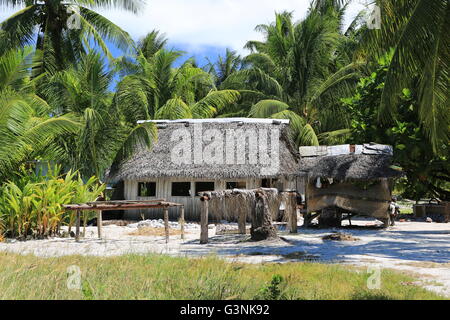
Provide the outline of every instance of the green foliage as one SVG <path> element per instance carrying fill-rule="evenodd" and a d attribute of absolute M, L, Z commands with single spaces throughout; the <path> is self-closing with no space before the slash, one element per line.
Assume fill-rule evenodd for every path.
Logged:
<path fill-rule="evenodd" d="M 39 86 L 40 94 L 53 106 L 55 111 L 62 114 L 69 114 L 77 119 L 81 125 L 78 131 L 62 135 L 52 141 L 58 153 L 54 154 L 54 158 L 69 167 L 80 172 L 84 178 L 94 175 L 102 179 L 105 172 L 114 162 L 118 162 L 131 155 L 135 148 L 145 146 L 150 147 L 156 135 L 156 129 L 150 124 L 137 124 L 137 120 L 145 120 L 146 111 L 141 109 L 138 104 L 124 103 L 115 103 L 113 95 L 109 90 L 113 80 L 114 72 L 110 70 L 104 60 L 98 53 L 91 52 L 81 58 L 78 65 L 57 73 L 47 78 Z"/>
<path fill-rule="evenodd" d="M 222 85 L 237 88 L 237 83 L 241 82 L 241 88 L 261 93 L 248 97 L 254 102 L 248 116 L 255 117 L 278 117 L 288 114 L 280 112 L 288 110 L 296 114 L 304 120 L 295 122 L 291 127 L 297 145 L 318 145 L 320 139 L 323 144 L 337 141 L 348 132 L 349 121 L 339 106 L 340 98 L 351 93 L 354 88 L 362 68 L 361 62 L 352 61 L 351 46 L 345 45 L 353 41 L 351 32 L 341 33 L 341 24 L 346 7 L 334 1 L 312 1 L 308 14 L 305 19 L 296 23 L 292 22 L 292 13 L 284 12 L 276 14 L 275 22 L 267 25 L 260 25 L 255 29 L 264 34 L 264 41 L 249 41 L 246 47 L 253 51 L 243 62 L 250 67 L 237 72 L 224 81 Z"/>
<path fill-rule="evenodd" d="M 286 298 L 283 294 L 283 290 L 284 289 L 280 288 L 283 284 L 284 280 L 282 276 L 277 274 L 278 275 L 273 275 L 271 280 L 269 284 L 262 288 L 259 293 L 255 298 L 258 300 L 285 300 Z"/>
<path fill-rule="evenodd" d="M 11 5 L 25 8 L 0 23 L 0 51 L 0 55 L 10 50 L 21 48 L 27 45 L 35 44 L 35 50 L 40 52 L 41 66 L 33 71 L 38 74 L 45 72 L 51 73 L 62 70 L 77 62 L 81 56 L 85 54 L 90 42 L 94 42 L 106 57 L 113 59 L 109 49 L 105 42 L 105 38 L 117 47 L 125 50 L 135 45 L 130 36 L 124 31 L 105 17 L 95 12 L 94 10 L 114 8 L 125 10 L 137 13 L 143 3 L 139 0 L 115 1 L 64 1 L 60 0 L 48 1 L 0 0 L 0 6 Z M 74 27 L 70 27 L 70 23 L 80 23 Z M 72 10 L 73 6 L 79 10 Z"/>
<path fill-rule="evenodd" d="M 450 0 L 377 0 L 377 4 L 381 11 L 381 30 L 366 30 L 363 34 L 362 48 L 371 52 L 372 59 L 383 56 L 385 52 L 393 48 L 393 56 L 388 68 L 385 80 L 386 84 L 380 102 L 380 117 L 387 122 L 396 113 L 404 88 L 414 88 L 417 113 L 424 130 L 433 148 L 433 153 L 439 153 L 442 146 L 442 141 L 447 141 L 450 136 L 449 93 L 448 84 L 450 53 L 448 31 L 450 27 Z"/>
<path fill-rule="evenodd" d="M 118 108 L 122 106 L 133 106 L 129 108 L 134 110 L 133 114 L 141 116 L 139 120 L 157 119 L 208 118 L 212 117 L 238 102 L 241 94 L 236 90 L 228 89 L 218 90 L 215 84 L 215 76 L 196 66 L 193 60 L 187 60 L 179 69 L 173 66 L 182 53 L 177 51 L 168 50 L 164 48 L 165 40 L 159 37 L 155 31 L 141 41 L 140 50 L 136 51 L 135 63 L 126 62 L 129 73 L 121 80 L 114 98 L 114 103 Z"/>
<path fill-rule="evenodd" d="M 209 73 L 213 74 L 216 80 L 216 86 L 220 86 L 226 79 L 234 73 L 242 69 L 243 65 L 242 59 L 236 52 L 231 50 L 227 48 L 224 56 L 219 56 L 217 62 L 214 63 L 210 62 L 205 68 Z"/>
<path fill-rule="evenodd" d="M 255 27 L 263 36 L 263 41 L 249 41 L 246 46 L 251 52 L 246 58 L 229 49 L 215 62 L 202 67 L 191 57 L 178 67 L 177 61 L 184 53 L 166 48 L 168 39 L 156 29 L 136 43 L 132 42 L 128 34 L 94 10 L 105 8 L 118 8 L 137 13 L 143 2 L 139 0 L 123 1 L 80 1 L 80 13 L 67 11 L 72 2 L 46 1 L 0 0 L 0 5 L 16 5 L 26 7 L 0 23 L 0 179 L 8 179 L 24 163 L 37 159 L 54 160 L 80 173 L 84 179 L 93 175 L 102 178 L 108 168 L 114 168 L 138 148 L 150 147 L 156 136 L 155 126 L 150 123 L 137 124 L 137 120 L 224 117 L 254 117 L 290 119 L 292 136 L 297 145 L 339 144 L 346 142 L 378 142 L 395 145 L 395 159 L 405 170 L 407 177 L 401 180 L 406 195 L 415 198 L 436 196 L 447 200 L 449 196 L 449 150 L 448 73 L 449 49 L 448 24 L 449 0 L 382 0 L 376 1 L 381 10 L 382 21 L 380 30 L 367 29 L 359 14 L 346 30 L 342 29 L 347 1 L 312 0 L 306 17 L 298 22 L 293 21 L 293 14 L 288 12 L 277 13 L 273 22 Z M 105 39 L 127 52 L 124 57 L 112 59 Z M 74 13 L 81 23 L 80 29 L 70 29 L 65 22 Z M 93 41 L 110 63 L 89 47 Z M 379 69 L 374 62 L 380 56 L 383 60 Z M 116 75 L 120 76 L 112 93 Z M 344 109 L 340 98 L 352 96 L 344 101 Z"/>
<path fill-rule="evenodd" d="M 23 168 L 14 178 L 0 187 L 0 234 L 12 237 L 25 238 L 29 236 L 40 238 L 57 234 L 61 225 L 70 223 L 73 219 L 69 213 L 65 212 L 63 205 L 73 203 L 82 203 L 95 200 L 105 189 L 105 185 L 100 185 L 97 179 L 93 177 L 86 182 L 82 180 L 80 175 L 71 171 L 62 176 L 60 165 L 49 169 L 45 176 Z"/>
<path fill-rule="evenodd" d="M 31 79 L 30 71 L 38 65 L 34 60 L 32 49 L 28 47 L 22 50 L 10 51 L 0 57 L 0 179 L 3 179 L 16 170 L 20 165 L 29 160 L 33 160 L 39 157 L 45 157 L 51 155 L 55 150 L 52 142 L 60 135 L 76 132 L 79 128 L 79 124 L 76 118 L 71 114 L 66 114 L 58 116 L 54 115 L 52 106 L 34 92 L 38 78 Z"/>
<path fill-rule="evenodd" d="M 374 142 L 388 144 L 394 146 L 394 161 L 402 167 L 406 175 L 406 179 L 401 180 L 405 197 L 418 200 L 427 197 L 437 197 L 443 199 L 449 199 L 450 166 L 449 163 L 450 149 L 449 140 L 440 140 L 439 154 L 433 153 L 433 145 L 427 133 L 427 124 L 422 121 L 420 115 L 420 108 L 417 98 L 417 93 L 408 89 L 404 89 L 396 107 L 396 112 L 388 122 L 380 120 L 380 113 L 379 104 L 384 91 L 386 75 L 389 71 L 390 57 L 387 56 L 380 60 L 379 69 L 368 77 L 360 79 L 356 93 L 353 97 L 342 100 L 351 116 L 352 122 L 352 135 L 348 142 L 356 143 Z"/>
<path fill-rule="evenodd" d="M 83 281 L 82 284 L 82 288 L 81 290 L 83 295 L 83 299 L 86 300 L 94 300 L 94 295 L 92 291 L 92 289 L 88 281 Z"/>

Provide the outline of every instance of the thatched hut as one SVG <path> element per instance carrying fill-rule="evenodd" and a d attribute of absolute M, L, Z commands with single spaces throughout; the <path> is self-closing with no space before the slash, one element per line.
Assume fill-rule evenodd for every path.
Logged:
<path fill-rule="evenodd" d="M 198 221 L 200 214 L 199 192 L 232 189 L 276 188 L 281 191 L 297 189 L 296 178 L 299 174 L 298 161 L 298 152 L 290 139 L 289 120 L 264 119 L 230 118 L 231 119 L 193 119 L 152 121 L 158 127 L 158 139 L 151 150 L 143 148 L 109 174 L 108 181 L 114 183 L 123 182 L 123 200 L 140 200 L 163 199 L 184 205 L 187 219 Z M 148 218 L 158 217 L 159 212 L 141 212 Z M 139 217 L 140 212 L 127 212 L 127 219 Z"/>
<path fill-rule="evenodd" d="M 340 225 L 342 213 L 369 216 L 376 218 L 388 225 L 389 221 L 388 209 L 390 204 L 394 178 L 402 174 L 391 166 L 392 158 L 392 147 L 367 143 L 366 145 L 349 145 L 325 147 L 300 147 L 301 158 L 300 163 L 300 169 L 305 182 L 304 192 L 307 210 L 307 225 L 313 212 L 317 214 L 320 221 L 327 225 Z"/>

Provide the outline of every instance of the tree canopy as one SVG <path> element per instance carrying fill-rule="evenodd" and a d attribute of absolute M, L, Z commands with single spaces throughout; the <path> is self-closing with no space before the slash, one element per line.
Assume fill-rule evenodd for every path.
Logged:
<path fill-rule="evenodd" d="M 261 41 L 249 40 L 245 45 L 249 55 L 241 55 L 229 48 L 215 60 L 210 56 L 207 64 L 201 66 L 193 58 L 182 61 L 186 53 L 169 47 L 169 40 L 160 30 L 154 30 L 141 39 L 131 39 L 128 33 L 98 13 L 98 9 L 113 8 L 136 13 L 142 8 L 143 0 L 46 1 L 24 0 L 0 0 L 0 5 L 17 8 L 17 12 L 0 23 L 0 179 L 6 179 L 23 164 L 38 160 L 56 160 L 66 169 L 77 169 L 84 178 L 94 175 L 101 179 L 107 170 L 130 156 L 137 147 L 150 146 L 156 138 L 157 130 L 151 123 L 138 123 L 138 120 L 227 117 L 243 117 L 289 119 L 293 139 L 297 146 L 326 144 L 378 142 L 393 145 L 395 149 L 395 162 L 407 172 L 405 184 L 410 197 L 436 196 L 448 200 L 450 115 L 448 98 L 449 26 L 449 0 L 375 0 L 381 12 L 380 29 L 368 28 L 361 12 L 345 30 L 344 19 L 350 0 L 312 0 L 306 16 L 298 21 L 294 21 L 292 12 L 277 12 L 273 22 L 256 26 L 255 30 L 263 36 Z M 122 49 L 122 57 L 112 58 L 108 43 Z"/>

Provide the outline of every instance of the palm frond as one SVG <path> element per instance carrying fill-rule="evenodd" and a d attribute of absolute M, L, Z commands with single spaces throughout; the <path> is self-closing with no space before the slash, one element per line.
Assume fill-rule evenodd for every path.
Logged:
<path fill-rule="evenodd" d="M 0 57 L 0 91 L 4 90 L 6 87 L 10 86 L 14 87 L 18 90 L 24 84 L 24 80 L 29 78 L 29 68 L 32 68 L 34 65 L 30 58 L 32 54 L 32 47 L 26 47 L 22 50 L 13 50 L 9 51 Z"/>
<path fill-rule="evenodd" d="M 273 115 L 289 109 L 290 107 L 285 103 L 280 101 L 274 100 L 263 100 L 261 101 L 260 101 L 252 107 L 249 116 L 255 118 L 269 118 L 273 116 Z"/>
<path fill-rule="evenodd" d="M 187 119 L 192 118 L 192 114 L 191 110 L 187 104 L 183 100 L 179 98 L 172 98 L 167 101 L 162 107 L 158 109 L 155 115 L 155 119 L 165 119 L 169 120 L 182 119 Z"/>
<path fill-rule="evenodd" d="M 310 124 L 306 124 L 302 129 L 299 134 L 296 143 L 300 146 L 319 146 L 319 140 L 314 129 L 313 128 Z"/>
<path fill-rule="evenodd" d="M 219 91 L 212 91 L 205 97 L 192 106 L 192 115 L 196 118 L 209 118 L 214 116 L 218 112 L 230 105 L 235 103 L 239 100 L 240 96 L 239 92 L 235 90 L 221 90 Z"/>
<path fill-rule="evenodd" d="M 326 145 L 335 145 L 344 143 L 352 133 L 351 129 L 342 129 L 338 130 L 327 132 L 322 133 L 318 135 L 318 137 L 319 141 Z"/>
<path fill-rule="evenodd" d="M 128 135 L 124 138 L 123 146 L 115 158 L 114 163 L 120 163 L 125 160 L 131 156 L 138 150 L 144 148 L 151 148 L 153 144 L 157 139 L 157 130 L 155 124 L 146 122 L 136 126 L 129 131 Z"/>
<path fill-rule="evenodd" d="M 410 9 L 403 11 L 402 20 L 395 27 L 401 32 L 396 43 L 394 53 L 387 76 L 380 109 L 380 116 L 382 120 L 387 121 L 395 115 L 399 95 L 404 88 L 410 87 L 415 79 L 419 78 L 419 98 L 420 108 L 419 115 L 426 131 L 427 130 L 436 153 L 440 141 L 449 141 L 449 131 L 448 100 L 449 96 L 448 85 L 448 75 L 450 54 L 448 49 L 449 43 L 447 32 L 450 26 L 450 2 L 446 0 L 427 1 L 423 0 L 417 0 L 411 14 L 407 15 Z M 389 32 L 383 26 L 381 33 Z M 394 8 L 399 8 L 397 3 Z"/>
<path fill-rule="evenodd" d="M 104 43 L 103 38 L 107 39 L 119 48 L 126 51 L 131 48 L 135 48 L 135 44 L 127 32 L 123 31 L 122 29 L 106 18 L 99 14 L 91 10 L 84 8 L 80 8 L 80 14 L 79 16 L 83 26 L 85 26 L 90 34 L 92 35 L 97 43 L 102 49 L 105 53 L 109 53 L 109 49 L 107 52 L 107 47 Z"/>
<path fill-rule="evenodd" d="M 266 94 L 281 97 L 283 96 L 283 89 L 279 82 L 274 78 L 270 75 L 266 73 L 262 70 L 258 68 L 247 69 L 238 71 L 232 74 L 223 82 L 222 86 L 230 88 L 233 83 L 243 83 L 247 82 L 252 84 L 252 88 L 265 93 Z"/>
<path fill-rule="evenodd" d="M 124 10 L 129 11 L 135 14 L 140 13 L 144 8 L 147 1 L 145 0 L 94 0 L 96 1 L 88 0 L 73 0 L 74 4 L 83 5 L 93 9 L 107 9 L 105 10 L 114 9 L 120 9 Z M 13 0 L 16 1 L 18 0 Z"/>
<path fill-rule="evenodd" d="M 5 20 L 0 25 L 0 30 L 3 30 L 0 34 L 0 56 L 11 49 L 23 47 L 35 41 L 35 26 L 38 24 L 39 20 L 38 12 L 39 8 L 37 5 L 31 5 L 17 12 Z"/>
<path fill-rule="evenodd" d="M 165 34 L 161 34 L 158 30 L 153 30 L 144 37 L 138 41 L 137 45 L 138 49 L 143 55 L 147 59 L 151 59 L 155 53 L 164 48 L 167 44 L 168 40 L 165 36 Z"/>

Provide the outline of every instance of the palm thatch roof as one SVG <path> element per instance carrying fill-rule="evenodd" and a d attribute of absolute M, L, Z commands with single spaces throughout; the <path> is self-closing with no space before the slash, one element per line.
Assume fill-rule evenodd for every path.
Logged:
<path fill-rule="evenodd" d="M 271 178 L 298 175 L 299 171 L 298 163 L 299 155 L 292 141 L 287 120 L 251 119 L 229 118 L 231 119 L 212 119 L 194 120 L 190 119 L 171 121 L 166 120 L 154 121 L 158 127 L 158 139 L 151 150 L 142 148 L 129 159 L 121 164 L 116 168 L 112 168 L 107 177 L 108 182 L 117 182 L 123 180 L 136 180 L 169 177 L 208 179 L 234 179 L 257 178 Z M 271 137 L 269 133 L 271 129 L 278 129 L 279 135 L 279 166 L 276 172 L 266 173 L 264 169 L 271 165 L 261 164 L 261 155 L 259 136 L 257 146 L 258 163 L 254 164 L 249 163 L 247 151 L 245 164 L 227 164 L 225 160 L 227 147 L 223 147 L 223 163 L 219 164 L 197 163 L 180 164 L 171 160 L 171 152 L 179 141 L 173 141 L 173 132 L 178 129 L 184 130 L 193 137 L 195 136 L 194 127 L 201 125 L 202 132 L 212 129 L 218 130 L 223 136 L 224 145 L 227 138 L 227 132 L 241 129 L 246 131 L 250 129 L 256 132 L 268 132 L 267 136 L 268 150 L 271 150 Z M 236 154 L 238 144 L 246 143 L 245 150 L 249 150 L 248 138 L 237 135 L 234 150 Z M 192 139 L 192 158 L 203 148 L 212 142 L 204 142 L 201 149 L 194 145 L 194 139 Z M 266 155 L 273 158 L 272 152 L 268 151 Z"/>
<path fill-rule="evenodd" d="M 375 180 L 385 178 L 392 178 L 400 176 L 401 172 L 391 167 L 392 156 L 381 154 L 373 154 L 369 155 L 363 154 L 343 154 L 345 155 L 329 156 L 307 157 L 302 157 L 300 161 L 301 173 L 303 176 L 307 176 L 314 179 L 319 178 L 331 178 L 342 181 L 347 180 Z"/>

